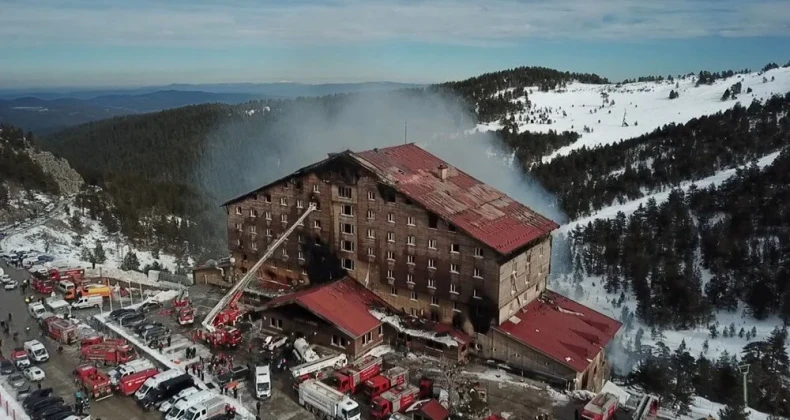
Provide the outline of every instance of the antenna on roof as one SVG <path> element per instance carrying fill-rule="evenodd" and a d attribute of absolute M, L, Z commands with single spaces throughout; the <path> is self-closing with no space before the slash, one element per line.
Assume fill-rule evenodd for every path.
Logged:
<path fill-rule="evenodd" d="M 407 144 L 407 121 L 405 121 L 404 124 L 404 144 Z"/>

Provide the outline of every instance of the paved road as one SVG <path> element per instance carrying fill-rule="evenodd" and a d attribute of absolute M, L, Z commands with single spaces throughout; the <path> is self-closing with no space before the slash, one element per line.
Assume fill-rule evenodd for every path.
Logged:
<path fill-rule="evenodd" d="M 23 296 L 20 290 L 7 291 L 0 288 L 0 317 L 7 320 L 8 312 L 12 312 L 12 331 L 20 332 L 19 345 L 26 339 L 39 339 L 46 347 L 50 355 L 50 360 L 40 366 L 46 372 L 46 378 L 43 382 L 43 387 L 52 387 L 66 402 L 73 403 L 76 387 L 71 377 L 71 373 L 78 363 L 78 349 L 72 347 L 65 350 L 63 354 L 57 354 L 57 344 L 47 337 L 41 337 L 38 325 L 27 313 Z M 96 418 L 107 419 L 137 420 L 160 419 L 159 413 L 147 413 L 141 410 L 130 397 L 115 396 L 98 402 L 92 402 L 91 414 Z M 25 270 L 16 269 L 7 266 L 4 261 L 0 261 L 0 267 L 4 268 L 6 273 L 21 283 L 30 274 Z M 9 355 L 14 347 L 14 343 L 11 336 L 0 336 L 2 340 L 2 355 Z M 76 314 L 81 318 L 89 315 L 89 311 Z M 30 326 L 30 332 L 26 338 L 25 326 Z"/>
<path fill-rule="evenodd" d="M 18 225 L 13 223 L 5 226 L 0 227 L 0 232 L 4 233 L 8 236 L 14 235 L 25 231 L 33 227 L 42 225 L 62 212 L 68 203 L 69 204 L 72 200 L 73 196 L 65 196 L 64 199 L 53 202 L 55 205 L 51 211 L 47 212 L 43 212 L 37 217 L 26 222 L 20 221 Z M 0 245 L 4 245 L 5 238 L 0 241 Z"/>

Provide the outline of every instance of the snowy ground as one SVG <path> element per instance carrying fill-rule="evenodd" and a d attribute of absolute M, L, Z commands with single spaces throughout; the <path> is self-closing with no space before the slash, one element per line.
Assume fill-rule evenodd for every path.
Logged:
<path fill-rule="evenodd" d="M 763 100 L 775 94 L 784 94 L 790 90 L 790 68 L 778 68 L 760 75 L 756 72 L 717 81 L 711 85 L 695 86 L 696 77 L 688 77 L 684 80 L 632 83 L 620 86 L 573 83 L 561 91 L 540 92 L 537 88 L 533 88 L 529 98 L 533 108 L 515 116 L 520 131 L 546 132 L 550 130 L 561 131 L 574 131 L 581 134 L 581 138 L 575 143 L 560 149 L 543 160 L 548 161 L 557 156 L 566 154 L 575 149 L 608 144 L 643 135 L 669 123 L 684 123 L 694 118 L 715 113 L 731 108 L 738 102 L 747 107 L 754 99 Z M 721 101 L 723 91 L 738 82 L 742 82 L 742 92 L 736 100 Z M 531 110 L 538 114 L 545 114 L 552 123 L 529 123 L 528 118 Z M 481 131 L 501 129 L 499 121 L 478 125 Z M 680 96 L 673 100 L 668 99 L 671 90 L 678 92 Z M 602 94 L 608 94 L 609 103 L 605 104 Z M 629 126 L 623 127 L 624 114 Z M 583 132 L 585 126 L 591 129 L 590 133 Z M 514 100 L 523 102 L 526 98 L 522 97 Z M 767 82 L 763 83 L 763 77 L 767 78 Z M 753 91 L 746 93 L 750 87 Z"/>
<path fill-rule="evenodd" d="M 103 276 L 145 284 L 157 283 L 149 279 L 145 273 L 119 270 L 124 256 L 132 251 L 136 253 L 141 268 L 156 261 L 173 272 L 175 268 L 175 256 L 160 254 L 158 259 L 154 259 L 150 252 L 132 248 L 124 243 L 123 239 L 109 235 L 100 223 L 87 217 L 81 217 L 84 230 L 81 247 L 74 246 L 74 241 L 78 234 L 69 227 L 69 216 L 61 209 L 32 222 L 27 226 L 23 226 L 15 231 L 8 231 L 9 235 L 0 241 L 0 248 L 7 250 L 18 248 L 31 249 L 55 257 L 55 261 L 48 264 L 52 267 L 66 266 L 86 268 L 86 276 Z M 105 263 L 96 265 L 96 270 L 91 269 L 91 263 L 82 259 L 82 248 L 93 249 L 97 241 L 101 243 L 107 258 Z M 70 211 L 74 211 L 71 200 L 69 203 Z"/>

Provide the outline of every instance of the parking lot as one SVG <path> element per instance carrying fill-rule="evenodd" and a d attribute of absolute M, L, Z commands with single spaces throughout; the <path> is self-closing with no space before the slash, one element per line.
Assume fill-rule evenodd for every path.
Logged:
<path fill-rule="evenodd" d="M 22 346 L 23 342 L 30 339 L 36 339 L 42 342 L 50 355 L 50 360 L 40 365 L 47 377 L 42 382 L 42 387 L 52 387 L 56 395 L 62 397 L 66 403 L 73 404 L 75 393 L 77 389 L 72 376 L 72 372 L 79 363 L 78 350 L 75 346 L 67 346 L 62 355 L 57 352 L 58 344 L 48 337 L 42 337 L 39 325 L 28 315 L 23 295 L 20 289 L 7 291 L 0 289 L 0 317 L 6 320 L 9 312 L 13 314 L 10 334 L 2 337 L 2 356 L 7 357 L 17 345 L 12 338 L 13 331 L 19 333 L 18 346 Z M 94 418 L 109 419 L 140 420 L 161 418 L 155 413 L 147 413 L 141 410 L 131 398 L 125 398 L 116 395 L 110 398 L 98 402 L 92 401 L 90 413 Z M 4 262 L 0 262 L 6 273 L 21 283 L 30 274 L 23 270 L 8 267 Z M 77 318 L 83 319 L 99 311 L 93 310 L 87 310 L 83 312 L 74 312 Z M 12 389 L 9 384 L 3 383 L 8 390 Z M 15 395 L 15 391 L 11 391 L 11 395 Z M 26 327 L 31 329 L 26 333 Z"/>

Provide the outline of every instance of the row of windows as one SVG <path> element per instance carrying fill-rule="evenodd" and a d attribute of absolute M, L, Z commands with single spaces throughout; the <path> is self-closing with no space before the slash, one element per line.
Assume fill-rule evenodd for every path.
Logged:
<path fill-rule="evenodd" d="M 439 298 L 435 296 L 430 296 L 430 302 L 431 306 L 440 307 L 440 302 Z M 461 311 L 460 307 L 462 306 L 456 301 L 452 301 L 452 307 L 453 311 L 459 312 Z M 410 291 L 410 300 L 414 301 L 418 300 L 419 296 L 418 292 L 414 291 Z M 392 287 L 390 292 L 391 296 L 398 296 L 398 288 Z M 479 298 L 475 289 L 473 293 L 473 298 Z"/>

